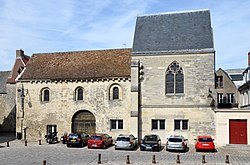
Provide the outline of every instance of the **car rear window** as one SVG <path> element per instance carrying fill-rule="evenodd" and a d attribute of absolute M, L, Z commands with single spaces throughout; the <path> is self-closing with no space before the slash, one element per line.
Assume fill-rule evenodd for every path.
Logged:
<path fill-rule="evenodd" d="M 74 134 L 73 135 L 69 135 L 69 138 L 73 138 L 74 139 L 80 137 L 78 135 Z"/>
<path fill-rule="evenodd" d="M 117 141 L 130 141 L 130 138 L 128 137 L 119 137 L 118 136 Z"/>
<path fill-rule="evenodd" d="M 212 142 L 213 141 L 212 138 L 199 138 L 199 142 Z"/>
<path fill-rule="evenodd" d="M 169 138 L 169 140 L 167 141 L 172 142 L 182 142 L 182 139 L 178 138 Z"/>
<path fill-rule="evenodd" d="M 157 136 L 145 136 L 143 140 L 144 141 L 157 141 Z"/>
<path fill-rule="evenodd" d="M 102 137 L 100 136 L 91 136 L 91 138 L 89 139 L 96 140 L 102 140 Z"/>

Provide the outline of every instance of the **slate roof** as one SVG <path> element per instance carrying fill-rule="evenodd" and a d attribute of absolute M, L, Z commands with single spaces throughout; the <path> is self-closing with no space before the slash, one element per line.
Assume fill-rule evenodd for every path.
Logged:
<path fill-rule="evenodd" d="M 65 52 L 47 53 L 33 54 L 31 58 L 27 64 L 26 69 L 22 76 L 19 80 L 61 80 L 90 79 L 103 78 L 126 77 L 130 77 L 131 50 L 132 49 L 112 49 L 108 50 L 99 50 L 87 51 Z"/>
<path fill-rule="evenodd" d="M 0 93 L 7 93 L 7 87 L 6 86 L 8 77 L 11 75 L 11 71 L 0 71 Z"/>
<path fill-rule="evenodd" d="M 209 49 L 214 48 L 213 41 L 213 36 L 210 17 L 210 10 L 198 10 L 196 11 L 173 12 L 151 15 L 141 16 L 137 17 L 133 46 L 133 53 L 139 52 L 156 51 L 161 51 L 184 50 L 192 50 Z"/>

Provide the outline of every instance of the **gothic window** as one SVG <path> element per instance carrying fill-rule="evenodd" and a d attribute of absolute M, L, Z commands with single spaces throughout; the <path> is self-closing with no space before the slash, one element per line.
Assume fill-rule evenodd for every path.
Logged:
<path fill-rule="evenodd" d="M 166 72 L 166 94 L 171 94 L 184 93 L 184 76 L 182 68 L 177 62 L 173 62 L 168 68 Z"/>
<path fill-rule="evenodd" d="M 109 92 L 109 99 L 112 100 L 121 100 L 121 91 L 122 93 L 121 88 L 118 84 L 114 84 L 110 87 Z"/>
<path fill-rule="evenodd" d="M 78 101 L 83 100 L 83 88 L 81 87 L 77 87 L 75 91 L 75 100 Z"/>
<path fill-rule="evenodd" d="M 46 102 L 50 101 L 50 90 L 48 88 L 44 88 L 43 90 L 42 88 L 41 95 L 41 100 L 42 102 Z"/>

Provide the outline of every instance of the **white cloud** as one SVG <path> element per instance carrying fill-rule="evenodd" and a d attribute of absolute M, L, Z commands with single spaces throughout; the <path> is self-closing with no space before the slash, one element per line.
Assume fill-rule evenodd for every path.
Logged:
<path fill-rule="evenodd" d="M 94 0 L 90 1 L 66 0 L 34 1 L 30 0 L 0 0 L 0 56 L 5 60 L 1 62 L 0 70 L 11 70 L 15 57 L 15 50 L 21 48 L 29 55 L 38 52 L 65 51 L 78 50 L 97 49 L 116 48 L 123 47 L 125 42 L 127 47 L 132 47 L 132 43 L 135 25 L 136 16 L 144 14 L 184 10 L 202 9 L 206 8 L 211 10 L 212 22 L 214 33 L 216 56 L 216 64 L 217 68 L 242 68 L 246 67 L 247 54 L 249 47 L 248 40 L 250 33 L 249 29 L 250 25 L 249 19 L 250 13 L 248 9 L 250 2 L 241 0 L 237 2 L 233 0 L 210 1 L 204 0 L 192 0 L 188 1 L 184 0 L 128 0 L 124 1 L 108 0 Z"/>

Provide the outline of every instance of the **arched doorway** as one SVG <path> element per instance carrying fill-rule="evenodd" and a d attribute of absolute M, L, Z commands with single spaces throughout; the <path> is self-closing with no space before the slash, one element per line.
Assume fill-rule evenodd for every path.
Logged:
<path fill-rule="evenodd" d="M 86 110 L 82 110 L 75 113 L 72 118 L 72 127 L 71 125 L 72 132 L 77 133 L 82 133 L 84 132 L 89 134 L 94 133 L 95 133 L 96 129 L 96 123 L 95 116 L 90 112 Z"/>

